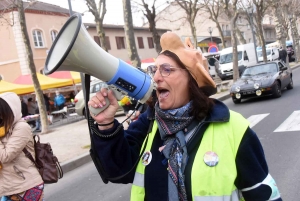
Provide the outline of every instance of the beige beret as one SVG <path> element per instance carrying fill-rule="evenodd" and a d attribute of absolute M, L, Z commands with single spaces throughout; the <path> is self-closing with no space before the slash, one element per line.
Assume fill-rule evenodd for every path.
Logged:
<path fill-rule="evenodd" d="M 181 61 L 185 66 L 192 76 L 196 81 L 199 87 L 208 89 L 207 87 L 211 89 L 209 95 L 216 93 L 216 85 L 209 73 L 208 64 L 205 58 L 200 51 L 194 48 L 190 40 L 190 38 L 186 38 L 185 43 L 183 43 L 178 35 L 172 32 L 166 32 L 161 36 L 160 43 L 162 48 L 162 52 L 167 50 L 172 52 L 178 56 Z"/>

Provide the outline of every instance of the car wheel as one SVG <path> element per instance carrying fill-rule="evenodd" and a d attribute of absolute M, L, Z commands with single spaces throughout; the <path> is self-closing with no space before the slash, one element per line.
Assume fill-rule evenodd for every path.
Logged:
<path fill-rule="evenodd" d="M 293 89 L 293 80 L 291 76 L 290 78 L 290 82 L 287 86 L 287 88 L 288 90 Z"/>
<path fill-rule="evenodd" d="M 241 103 L 241 99 L 237 99 L 233 97 L 232 96 L 232 101 L 236 104 L 237 104 Z"/>
<path fill-rule="evenodd" d="M 273 87 L 273 97 L 277 98 L 281 97 L 281 87 L 278 81 L 276 81 Z"/>

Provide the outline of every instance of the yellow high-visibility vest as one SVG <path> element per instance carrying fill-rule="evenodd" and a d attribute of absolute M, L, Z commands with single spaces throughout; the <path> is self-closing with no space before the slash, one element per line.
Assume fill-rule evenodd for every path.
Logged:
<path fill-rule="evenodd" d="M 191 175 L 192 189 L 191 189 L 193 201 L 225 201 L 223 200 L 237 201 L 241 200 L 234 182 L 237 176 L 236 165 L 235 161 L 237 152 L 242 138 L 250 123 L 246 119 L 236 112 L 230 111 L 230 122 L 210 123 L 204 134 L 194 160 Z M 131 201 L 143 201 L 145 197 L 144 180 L 145 167 L 140 160 L 137 167 L 131 191 Z M 217 154 L 219 158 L 218 165 L 210 167 L 206 165 L 203 159 L 204 156 L 209 150 Z M 150 151 L 156 131 L 158 128 L 157 123 L 155 120 L 151 133 L 149 133 L 148 141 L 146 146 L 145 151 Z"/>

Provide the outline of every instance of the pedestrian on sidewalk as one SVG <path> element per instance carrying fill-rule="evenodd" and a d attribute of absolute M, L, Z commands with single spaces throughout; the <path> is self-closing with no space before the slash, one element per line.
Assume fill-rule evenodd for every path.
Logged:
<path fill-rule="evenodd" d="M 42 179 L 34 163 L 27 158 L 23 152 L 24 147 L 35 157 L 34 143 L 30 127 L 22 118 L 20 98 L 15 93 L 9 92 L 0 94 L 0 133 L 3 133 L 0 136 L 0 162 L 1 166 L 0 171 L 0 196 L 4 200 L 12 201 L 34 200 L 41 201 L 43 200 L 44 184 Z"/>
<path fill-rule="evenodd" d="M 65 99 L 63 95 L 59 93 L 61 92 L 57 91 L 56 92 L 56 97 L 54 99 L 54 105 L 57 109 L 58 110 L 64 109 L 63 108 L 65 103 Z"/>
<path fill-rule="evenodd" d="M 102 88 L 88 103 L 91 107 L 102 108 L 105 104 L 105 96 L 109 99 L 110 105 L 101 113 L 89 119 L 92 132 L 92 142 L 101 164 L 99 170 L 103 179 L 116 183 L 132 183 L 131 200 L 137 201 L 148 200 L 163 201 L 167 200 L 174 201 L 201 200 L 241 200 L 241 194 L 244 200 L 271 200 L 282 201 L 275 182 L 269 172 L 262 146 L 256 134 L 249 126 L 249 122 L 239 114 L 228 109 L 226 105 L 217 100 L 208 97 L 216 92 L 216 86 L 209 74 L 208 68 L 203 61 L 203 57 L 199 51 L 195 50 L 189 38 L 183 44 L 179 36 L 171 32 L 167 32 L 162 35 L 160 40 L 162 51 L 155 61 L 156 70 L 153 77 L 156 84 L 156 92 L 158 100 L 153 107 L 149 107 L 145 113 L 141 114 L 138 120 L 130 124 L 126 131 L 114 117 L 118 108 L 118 103 L 112 92 Z M 130 171 L 135 165 L 137 161 L 136 171 Z"/>

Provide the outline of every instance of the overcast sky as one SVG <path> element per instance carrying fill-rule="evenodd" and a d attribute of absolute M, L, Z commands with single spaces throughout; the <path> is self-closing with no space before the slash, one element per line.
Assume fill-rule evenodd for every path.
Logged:
<path fill-rule="evenodd" d="M 107 12 L 104 18 L 104 23 L 107 24 L 117 24 L 122 25 L 124 24 L 123 13 L 122 0 L 108 0 L 106 1 L 107 7 Z M 84 0 L 71 0 L 72 10 L 81 13 L 87 11 L 88 9 L 86 5 Z M 69 9 L 69 7 L 68 0 L 38 0 L 44 2 L 51 4 L 57 5 L 64 8 Z M 94 22 L 94 18 L 92 14 L 90 13 L 84 13 L 83 20 L 83 22 L 88 22 L 92 23 Z M 139 23 L 136 19 L 134 23 Z M 97 0 L 95 1 L 98 2 Z"/>

